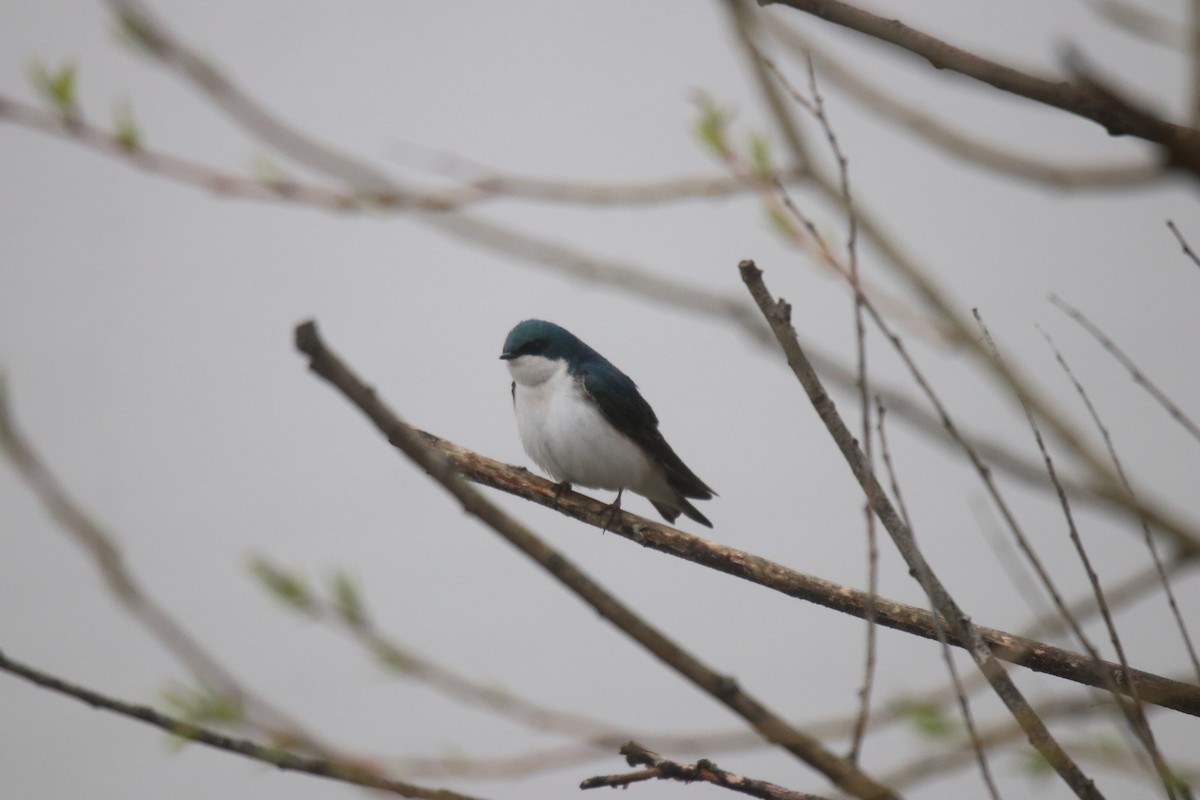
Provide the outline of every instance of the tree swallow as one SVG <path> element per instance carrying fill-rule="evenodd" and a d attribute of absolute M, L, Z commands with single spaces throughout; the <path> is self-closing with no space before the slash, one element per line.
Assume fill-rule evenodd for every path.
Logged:
<path fill-rule="evenodd" d="M 560 484 L 560 491 L 576 484 L 597 489 L 618 490 L 612 513 L 620 508 L 621 495 L 626 488 L 647 498 L 665 519 L 672 523 L 681 513 L 711 529 L 712 525 L 686 498 L 709 499 L 716 494 L 685 465 L 659 432 L 657 417 L 632 380 L 601 355 L 564 328 L 543 320 L 525 320 L 509 331 L 500 358 L 506 361 L 513 380 L 512 393 L 520 440 L 528 456 Z"/>

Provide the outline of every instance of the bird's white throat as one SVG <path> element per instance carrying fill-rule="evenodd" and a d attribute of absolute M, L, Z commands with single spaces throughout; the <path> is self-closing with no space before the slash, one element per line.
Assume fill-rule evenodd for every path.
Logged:
<path fill-rule="evenodd" d="M 520 386 L 527 387 L 535 387 L 540 385 L 560 374 L 566 374 L 567 364 L 565 360 L 553 360 L 537 355 L 522 355 L 507 362 L 508 369 L 515 382 Z"/>

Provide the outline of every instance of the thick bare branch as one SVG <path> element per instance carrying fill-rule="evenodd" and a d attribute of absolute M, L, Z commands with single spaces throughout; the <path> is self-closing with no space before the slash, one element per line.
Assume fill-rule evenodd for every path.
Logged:
<path fill-rule="evenodd" d="M 812 59 L 820 74 L 859 103 L 937 148 L 938 152 L 949 154 L 992 171 L 1063 189 L 1131 188 L 1145 185 L 1164 174 L 1161 165 L 1146 162 L 1123 164 L 1064 164 L 1059 161 L 1042 159 L 1018 153 L 976 138 L 909 104 L 863 77 L 800 31 L 774 15 L 769 31 L 783 43 Z"/>
<path fill-rule="evenodd" d="M 438 450 L 464 478 L 531 501 L 654 550 L 714 569 L 799 599 L 813 602 L 863 619 L 868 601 L 867 593 L 794 570 L 770 560 L 696 536 L 623 510 L 612 519 L 610 505 L 574 491 L 558 492 L 555 484 L 522 468 L 505 464 L 413 427 L 424 443 Z M 1043 642 L 991 628 L 975 626 L 999 659 L 1096 688 L 1105 687 L 1100 671 L 1115 675 L 1119 686 L 1136 679 L 1146 701 L 1195 716 L 1200 716 L 1200 687 L 1137 670 L 1125 675 L 1117 664 L 1092 661 L 1085 656 Z M 936 625 L 929 610 L 877 597 L 879 624 L 936 641 Z M 355 403 L 378 403 L 358 378 L 342 366 L 334 384 Z M 964 646 L 951 630 L 950 643 Z"/>
<path fill-rule="evenodd" d="M 685 678 L 743 718 L 764 737 L 816 769 L 844 791 L 867 800 L 883 800 L 898 796 L 847 761 L 826 749 L 817 739 L 796 729 L 743 690 L 732 677 L 719 674 L 656 629 L 585 574 L 570 561 L 463 481 L 453 463 L 386 407 L 321 341 L 314 323 L 306 322 L 296 328 L 296 347 L 309 358 L 310 369 L 338 389 L 365 414 L 388 440 L 430 475 L 463 505 L 465 510 L 507 540 L 615 626 Z"/>
<path fill-rule="evenodd" d="M 1132 136 L 1159 145 L 1168 164 L 1200 177 L 1200 130 L 1171 122 L 1094 84 L 1081 86 L 1028 73 L 982 57 L 906 25 L 898 20 L 884 18 L 838 0 L 764 0 L 765 4 L 785 5 L 896 46 L 926 60 L 935 68 L 950 70 L 993 87 L 1096 122 L 1114 136 Z"/>

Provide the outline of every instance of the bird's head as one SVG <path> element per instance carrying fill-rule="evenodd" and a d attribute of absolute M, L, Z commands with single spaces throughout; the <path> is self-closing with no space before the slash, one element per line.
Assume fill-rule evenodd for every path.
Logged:
<path fill-rule="evenodd" d="M 575 365 L 578 360 L 587 358 L 591 352 L 590 348 L 567 330 L 553 323 L 541 320 L 531 319 L 520 322 L 511 330 L 506 338 L 500 358 L 508 362 L 510 371 L 518 383 L 535 384 L 547 379 L 566 362 L 569 367 Z"/>

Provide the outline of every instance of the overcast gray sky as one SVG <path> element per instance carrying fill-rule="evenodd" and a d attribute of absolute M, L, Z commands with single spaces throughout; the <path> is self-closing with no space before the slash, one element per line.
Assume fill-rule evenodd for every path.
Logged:
<path fill-rule="evenodd" d="M 500 347 L 511 325 L 533 315 L 565 325 L 628 372 L 657 411 L 669 442 L 720 496 L 704 506 L 716 540 L 860 588 L 867 574 L 860 494 L 782 360 L 724 321 L 679 311 L 468 244 L 415 215 L 221 199 L 17 125 L 0 128 L 0 362 L 19 424 L 77 499 L 110 531 L 145 587 L 248 686 L 345 750 L 379 757 L 504 756 L 560 744 L 389 674 L 349 640 L 282 610 L 248 574 L 248 559 L 260 555 L 324 584 L 340 569 L 356 578 L 381 629 L 480 681 L 641 731 L 737 730 L 739 721 L 653 660 L 478 523 L 393 450 L 292 351 L 292 326 L 315 317 L 328 341 L 408 421 L 495 458 L 530 467 L 517 438 Z M 693 135 L 699 90 L 736 110 L 735 137 L 770 127 L 720 5 L 682 2 L 330 3 L 210 0 L 155 4 L 165 21 L 287 122 L 403 178 L 431 182 L 436 151 L 516 174 L 608 183 L 721 172 Z M 1183 409 L 1199 408 L 1200 270 L 1182 256 L 1165 219 L 1200 245 L 1195 183 L 1176 178 L 1138 189 L 1074 192 L 1037 187 L 964 164 L 874 118 L 830 86 L 824 92 L 857 198 L 966 312 L 977 306 L 1008 355 L 1083 424 L 1085 417 L 1037 327 L 1051 334 L 1088 387 L 1138 485 L 1175 512 L 1195 518 L 1200 448 L 1092 340 L 1046 300 L 1054 292 L 1098 322 Z M 615 593 L 787 717 L 807 722 L 852 712 L 861 675 L 863 623 L 657 554 L 539 508 L 490 493 Z M 469 213 L 653 273 L 740 298 L 737 261 L 754 257 L 807 341 L 852 363 L 854 324 L 845 286 L 779 241 L 753 197 L 643 207 L 588 208 L 494 199 Z M 359 791 L 193 746 L 176 753 L 162 733 L 0 676 L 0 783 L 11 798 L 342 798 Z M 188 673 L 116 606 L 83 553 L 57 529 L 10 467 L 0 465 L 0 647 L 7 655 L 126 700 L 153 703 Z M 265 162 L 313 178 L 253 140 L 180 79 L 118 41 L 100 3 L 12 0 L 0 4 L 0 94 L 36 103 L 28 66 L 76 63 L 82 114 L 103 127 L 127 103 L 147 146 L 250 175 Z M 1103 24 L 1082 2 L 872 3 L 874 10 L 1026 69 L 1059 72 L 1064 44 L 1074 45 L 1119 84 L 1176 114 L 1188 93 L 1185 59 Z M 965 462 L 892 419 L 894 456 L 920 541 L 977 622 L 1016 630 L 1046 601 L 1015 586 L 987 541 L 998 520 Z M 790 19 L 890 92 L 992 143 L 1069 163 L 1146 161 L 1146 147 L 1107 137 L 1101 127 L 986 90 L 796 13 Z M 897 320 L 939 392 L 966 425 L 1036 455 L 1019 413 L 960 351 L 931 339 L 920 304 Z M 945 672 L 936 646 L 883 631 L 876 694 L 880 701 L 941 684 Z M 1007 483 L 1024 526 L 1070 597 L 1086 585 L 1049 496 Z M 1188 663 L 1158 595 L 1118 617 L 1135 665 L 1183 675 Z M 1082 508 L 1077 514 L 1102 577 L 1113 581 L 1148 564 L 1134 525 Z M 486 797 L 566 797 L 586 776 L 623 770 L 618 756 L 509 783 L 424 779 Z M 824 780 L 791 758 L 767 752 L 712 754 L 721 766 L 799 789 L 826 791 Z M 928 745 L 891 733 L 867 740 L 864 765 L 880 774 Z M 1200 725 L 1169 711 L 1156 717 L 1167 756 L 1194 758 Z M 1029 780 L 1007 754 L 994 760 L 1007 795 L 1067 796 L 1066 787 Z M 897 600 L 924 603 L 898 557 L 885 545 L 880 592 Z M 912 797 L 981 796 L 976 772 L 916 787 Z M 881 382 L 914 390 L 894 355 L 873 339 L 870 367 Z M 1088 764 L 1111 797 L 1159 796 L 1115 770 Z M 1063 682 L 1014 669 L 1019 685 L 1039 699 L 1079 693 Z M 839 241 L 840 214 L 802 190 L 796 202 Z M 882 287 L 898 286 L 876 251 L 863 246 L 863 273 Z M 1177 583 L 1184 612 L 1200 618 L 1194 574 Z M 693 796 L 705 787 L 639 785 L 639 796 Z M 1145 3 L 1146 8 L 1179 19 L 1185 3 Z M 792 81 L 805 86 L 803 65 L 780 59 Z M 1117 739 L 1116 726 L 1065 736 Z M 655 516 L 645 500 L 627 497 L 626 510 Z M 978 714 L 999 720 L 996 701 L 981 699 Z M 838 391 L 840 407 L 856 418 L 855 398 Z"/>

